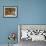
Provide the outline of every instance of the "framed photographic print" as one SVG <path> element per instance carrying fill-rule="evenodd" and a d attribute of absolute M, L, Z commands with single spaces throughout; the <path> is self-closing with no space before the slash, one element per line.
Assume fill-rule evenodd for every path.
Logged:
<path fill-rule="evenodd" d="M 18 27 L 18 42 L 21 42 L 23 40 L 24 43 L 24 40 L 28 40 L 35 41 L 46 41 L 46 24 L 19 24 Z"/>
<path fill-rule="evenodd" d="M 17 7 L 15 6 L 5 6 L 4 5 L 3 10 L 4 17 L 16 17 L 17 15 Z"/>

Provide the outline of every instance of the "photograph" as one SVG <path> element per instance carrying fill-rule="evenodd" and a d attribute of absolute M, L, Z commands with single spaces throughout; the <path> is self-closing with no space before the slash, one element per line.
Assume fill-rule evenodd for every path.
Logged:
<path fill-rule="evenodd" d="M 20 37 L 19 38 L 21 42 L 21 40 L 25 40 L 38 41 L 46 41 L 46 25 L 37 25 L 25 24 L 21 24 L 18 26 L 18 30 L 19 32 L 17 33 L 20 33 Z"/>
<path fill-rule="evenodd" d="M 6 6 L 2 9 L 4 9 L 4 13 L 3 11 L 4 14 L 4 17 L 16 17 L 17 15 L 17 7 L 13 6 Z"/>

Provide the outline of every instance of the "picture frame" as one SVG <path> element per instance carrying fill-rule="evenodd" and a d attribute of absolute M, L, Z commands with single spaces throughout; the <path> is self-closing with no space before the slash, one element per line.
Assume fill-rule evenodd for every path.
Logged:
<path fill-rule="evenodd" d="M 31 40 L 31 41 L 46 41 L 46 24 L 18 24 L 18 42 L 21 42 L 22 40 Z M 24 37 L 21 39 L 21 37 L 26 35 L 22 35 L 22 31 L 27 31 L 28 30 L 28 33 L 27 33 L 26 36 L 28 36 L 27 39 L 25 39 L 25 37 Z M 31 32 L 33 32 L 32 34 Z M 27 34 L 29 34 L 27 35 Z M 32 37 L 32 36 L 34 36 Z M 24 33 L 23 34 L 24 34 Z M 39 35 L 39 36 L 38 36 Z M 39 37 L 39 38 L 38 38 Z"/>
<path fill-rule="evenodd" d="M 17 17 L 17 7 L 15 6 L 4 6 L 3 9 L 3 17 L 12 17 L 10 18 L 14 17 Z"/>

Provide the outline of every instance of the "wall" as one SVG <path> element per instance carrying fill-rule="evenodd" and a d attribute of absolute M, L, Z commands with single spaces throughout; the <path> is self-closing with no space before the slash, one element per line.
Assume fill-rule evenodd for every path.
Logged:
<path fill-rule="evenodd" d="M 3 6 L 16 6 L 17 8 L 18 3 L 17 5 L 18 1 L 19 0 L 0 0 L 0 44 L 7 44 L 9 42 L 8 38 L 8 34 L 11 32 L 16 32 L 16 36 L 18 31 L 17 30 L 17 28 L 18 18 L 3 18 Z M 18 43 L 17 39 L 19 38 L 17 38 L 15 42 Z"/>
<path fill-rule="evenodd" d="M 19 15 L 19 19 L 20 17 L 19 21 L 20 19 L 19 23 L 24 24 L 22 23 L 27 24 L 46 24 L 46 20 L 45 22 L 46 18 L 46 0 L 20 0 L 19 3 L 19 12 L 20 10 Z"/>
<path fill-rule="evenodd" d="M 10 31 L 15 32 L 17 33 L 18 32 L 17 27 L 18 24 L 46 24 L 46 0 L 0 0 L 0 44 L 7 44 L 8 42 L 7 35 L 8 37 L 9 32 L 12 32 Z M 3 18 L 3 6 L 13 6 L 11 5 L 19 7 L 18 8 L 18 17 L 14 18 Z M 17 44 L 17 39 L 16 42 Z"/>

